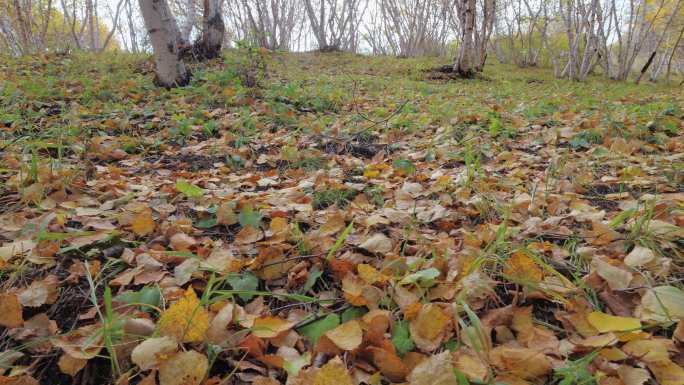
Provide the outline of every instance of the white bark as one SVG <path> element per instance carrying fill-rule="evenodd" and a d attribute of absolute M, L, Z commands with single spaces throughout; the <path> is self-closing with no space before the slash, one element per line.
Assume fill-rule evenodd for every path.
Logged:
<path fill-rule="evenodd" d="M 225 32 L 225 27 L 222 14 L 222 6 L 223 0 L 204 0 L 204 4 L 202 30 L 202 34 L 201 38 L 195 45 L 194 51 L 197 56 L 208 59 L 215 58 L 220 56 Z"/>
<path fill-rule="evenodd" d="M 180 60 L 178 49 L 178 28 L 165 0 L 139 0 L 140 7 L 153 48 L 156 67 L 156 81 L 160 86 L 169 87 L 181 86 L 187 84 L 189 80 L 189 75 L 182 60 Z"/>
<path fill-rule="evenodd" d="M 458 73 L 463 77 L 471 77 L 476 73 L 475 60 L 476 54 L 474 42 L 476 10 L 476 0 L 458 0 L 456 4 L 459 19 L 463 27 L 459 44 L 459 50 L 454 67 L 454 71 Z"/>

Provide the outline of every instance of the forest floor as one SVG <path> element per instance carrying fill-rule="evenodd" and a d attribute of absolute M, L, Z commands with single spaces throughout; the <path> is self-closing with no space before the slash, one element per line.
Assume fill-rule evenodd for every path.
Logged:
<path fill-rule="evenodd" d="M 490 65 L 480 79 L 459 80 L 432 69 L 446 63 L 437 59 L 403 59 L 335 54 L 287 54 L 229 51 L 222 60 L 192 65 L 193 81 L 189 87 L 169 90 L 155 88 L 150 58 L 131 55 L 60 55 L 0 60 L 0 384 L 257 384 L 330 385 L 408 383 L 413 385 L 520 384 L 684 385 L 684 97 L 680 88 L 592 79 L 583 83 L 554 79 L 548 70 Z"/>

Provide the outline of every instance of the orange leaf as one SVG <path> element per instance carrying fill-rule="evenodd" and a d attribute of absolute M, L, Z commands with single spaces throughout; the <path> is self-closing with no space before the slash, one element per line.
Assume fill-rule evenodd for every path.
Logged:
<path fill-rule="evenodd" d="M 503 270 L 503 274 L 515 280 L 523 281 L 521 283 L 535 283 L 541 281 L 543 274 L 542 270 L 539 267 L 534 260 L 522 252 L 516 252 L 506 261 L 506 265 Z"/>
<path fill-rule="evenodd" d="M 149 208 L 145 208 L 140 212 L 135 215 L 132 221 L 131 225 L 131 229 L 136 235 L 140 236 L 144 236 L 153 232 L 156 226 L 153 218 L 151 210 Z"/>
<path fill-rule="evenodd" d="M 22 308 L 20 302 L 15 294 L 0 294 L 0 325 L 9 328 L 19 327 L 23 325 Z"/>

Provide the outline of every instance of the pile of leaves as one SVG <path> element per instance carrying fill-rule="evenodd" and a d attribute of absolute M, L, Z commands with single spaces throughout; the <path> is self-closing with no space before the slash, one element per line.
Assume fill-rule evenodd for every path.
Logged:
<path fill-rule="evenodd" d="M 0 384 L 143 384 L 147 385 L 252 384 L 333 385 L 407 383 L 412 385 L 527 384 L 684 385 L 684 99 L 678 90 L 656 85 L 632 86 L 598 81 L 582 84 L 552 79 L 545 71 L 489 66 L 487 79 L 443 82 L 427 79 L 424 69 L 440 64 L 431 59 L 366 58 L 343 54 L 270 54 L 259 88 L 242 84 L 240 52 L 226 52 L 226 58 L 195 69 L 191 86 L 169 91 L 153 87 L 148 58 L 118 54 L 4 59 L 0 97 Z"/>

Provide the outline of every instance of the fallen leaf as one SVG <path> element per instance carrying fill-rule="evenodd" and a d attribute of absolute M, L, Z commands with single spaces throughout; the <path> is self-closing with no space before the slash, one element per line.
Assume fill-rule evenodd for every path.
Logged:
<path fill-rule="evenodd" d="M 648 363 L 660 362 L 669 360 L 669 354 L 665 340 L 634 340 L 626 343 L 622 348 L 624 352 L 633 357 Z"/>
<path fill-rule="evenodd" d="M 245 226 L 236 234 L 235 239 L 235 243 L 241 245 L 245 245 L 254 243 L 258 241 L 263 238 L 263 232 L 259 229 L 255 227 L 251 226 Z"/>
<path fill-rule="evenodd" d="M 307 352 L 301 355 L 296 349 L 290 347 L 282 346 L 277 349 L 276 355 L 282 358 L 284 362 L 283 365 L 283 369 L 291 376 L 297 376 L 302 369 L 306 366 L 310 365 L 311 361 L 311 353 Z"/>
<path fill-rule="evenodd" d="M 665 360 L 663 361 L 649 363 L 648 367 L 654 375 L 659 385 L 680 385 L 684 384 L 684 368 L 669 360 Z"/>
<path fill-rule="evenodd" d="M 425 352 L 435 351 L 441 345 L 446 335 L 446 331 L 451 319 L 439 306 L 432 304 L 427 304 L 422 307 L 415 319 L 411 320 L 410 325 L 410 329 L 411 337 L 418 348 Z"/>
<path fill-rule="evenodd" d="M 233 319 L 234 305 L 230 303 L 226 303 L 221 309 L 212 319 L 206 334 L 208 342 L 219 345 L 222 342 L 228 339 L 229 335 L 228 327 L 232 320 Z"/>
<path fill-rule="evenodd" d="M 206 310 L 201 305 L 192 287 L 188 287 L 183 297 L 162 313 L 158 322 L 161 335 L 173 337 L 180 342 L 200 342 L 204 340 L 206 332 L 209 326 L 209 316 Z"/>
<path fill-rule="evenodd" d="M 283 332 L 291 329 L 295 324 L 281 318 L 270 316 L 266 316 L 255 319 L 252 327 L 252 331 L 255 336 L 262 338 L 272 338 L 277 336 Z"/>
<path fill-rule="evenodd" d="M 336 357 L 329 361 L 316 372 L 311 385 L 353 385 L 352 379 L 347 369 L 339 358 L 340 357 Z"/>
<path fill-rule="evenodd" d="M 198 242 L 194 238 L 184 233 L 180 232 L 175 234 L 170 238 L 169 242 L 172 249 L 176 251 L 189 251 L 191 247 L 192 247 Z"/>
<path fill-rule="evenodd" d="M 383 375 L 393 382 L 400 382 L 404 381 L 407 375 L 407 369 L 400 357 L 395 353 L 381 348 L 371 347 L 371 351 L 373 356 L 373 362 Z"/>
<path fill-rule="evenodd" d="M 151 233 L 155 230 L 156 225 L 152 216 L 152 211 L 148 208 L 146 208 L 141 211 L 135 215 L 131 223 L 131 229 L 136 235 L 140 236 L 144 236 Z"/>
<path fill-rule="evenodd" d="M 333 329 L 326 332 L 325 335 L 327 337 L 338 347 L 343 350 L 347 350 L 348 351 L 356 349 L 362 342 L 363 336 L 363 332 L 359 323 L 357 320 L 352 320 L 344 323 Z"/>
<path fill-rule="evenodd" d="M 0 249 L 0 261 L 8 262 L 12 259 L 20 256 L 30 252 L 36 245 L 36 243 L 30 240 L 19 240 L 3 245 Z"/>
<path fill-rule="evenodd" d="M 298 332 L 305 336 L 309 337 L 313 344 L 316 344 L 319 338 L 324 335 L 328 331 L 334 329 L 340 324 L 340 317 L 336 313 L 332 313 L 320 319 L 305 325 L 297 329 Z"/>
<path fill-rule="evenodd" d="M 675 321 L 684 319 L 684 291 L 674 286 L 659 286 L 647 290 L 641 300 L 641 320 L 648 321 L 664 322 L 673 320 Z"/>
<path fill-rule="evenodd" d="M 450 352 L 446 351 L 441 353 L 431 356 L 414 367 L 407 379 L 410 385 L 459 385 L 453 371 L 453 367 Z"/>
<path fill-rule="evenodd" d="M 23 323 L 22 310 L 21 305 L 17 297 L 17 295 L 9 293 L 0 294 L 0 325 L 9 328 L 21 327 Z"/>
<path fill-rule="evenodd" d="M 610 315 L 602 312 L 594 311 L 587 316 L 588 322 L 601 333 L 612 332 L 621 332 L 637 330 L 641 328 L 641 323 L 639 319 L 631 317 L 622 317 Z"/>
<path fill-rule="evenodd" d="M 626 385 L 642 385 L 648 381 L 651 377 L 649 373 L 646 369 L 641 368 L 637 368 L 626 365 L 621 365 L 617 370 L 618 375 L 621 381 Z"/>
<path fill-rule="evenodd" d="M 496 346 L 489 353 L 489 358 L 492 365 L 501 371 L 518 377 L 524 379 L 536 379 L 546 375 L 552 370 L 552 362 L 547 356 L 537 350 L 510 346 Z"/>
<path fill-rule="evenodd" d="M 522 252 L 515 252 L 509 259 L 505 261 L 505 266 L 503 270 L 503 274 L 509 277 L 513 280 L 525 284 L 541 282 L 543 276 L 543 272 L 536 262 L 526 254 Z"/>
<path fill-rule="evenodd" d="M 606 281 L 611 290 L 624 290 L 628 288 L 633 278 L 632 273 L 621 268 L 615 266 L 606 261 L 601 258 L 592 258 L 591 264 L 594 268 L 599 276 Z"/>
<path fill-rule="evenodd" d="M 455 368 L 465 375 L 470 380 L 479 383 L 486 383 L 489 373 L 489 366 L 480 358 L 476 355 L 465 352 L 460 352 L 456 354 L 454 363 Z"/>
<path fill-rule="evenodd" d="M 651 262 L 656 258 L 655 253 L 650 249 L 645 247 L 639 246 L 635 246 L 633 250 L 625 257 L 624 261 L 625 265 L 635 268 L 640 267 L 646 265 Z"/>
<path fill-rule="evenodd" d="M 384 275 L 372 266 L 368 264 L 360 264 L 356 266 L 360 278 L 368 284 L 382 283 L 388 281 L 390 277 Z"/>
<path fill-rule="evenodd" d="M 61 372 L 68 375 L 72 377 L 76 376 L 85 366 L 89 360 L 79 358 L 75 358 L 67 354 L 62 354 L 58 362 L 58 366 Z"/>
<path fill-rule="evenodd" d="M 390 252 L 393 247 L 393 243 L 391 239 L 381 233 L 375 233 L 360 244 L 359 247 L 371 252 L 376 253 L 380 253 L 385 254 Z"/>
<path fill-rule="evenodd" d="M 202 354 L 191 349 L 190 351 L 178 352 L 163 362 L 159 368 L 159 385 L 199 385 L 207 374 L 208 366 L 208 359 Z"/>
<path fill-rule="evenodd" d="M 178 345 L 174 338 L 166 337 L 149 338 L 143 341 L 134 348 L 131 354 L 131 361 L 135 364 L 139 366 L 141 370 L 148 370 L 156 367 L 166 358 L 177 351 Z"/>

